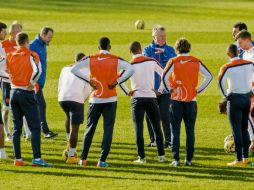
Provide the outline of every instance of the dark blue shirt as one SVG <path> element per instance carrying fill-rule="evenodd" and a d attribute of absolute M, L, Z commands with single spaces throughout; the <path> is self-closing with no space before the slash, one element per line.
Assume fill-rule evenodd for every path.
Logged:
<path fill-rule="evenodd" d="M 31 42 L 30 46 L 30 50 L 36 52 L 39 56 L 41 64 L 42 72 L 37 82 L 38 83 L 40 88 L 43 88 L 45 83 L 46 77 L 47 61 L 47 53 L 46 46 L 45 42 L 41 39 L 40 35 L 37 35 L 33 41 Z"/>
<path fill-rule="evenodd" d="M 169 60 L 170 59 L 176 56 L 176 54 L 174 48 L 166 44 L 166 43 L 162 46 L 160 46 L 154 43 L 154 40 L 151 44 L 144 48 L 143 53 L 145 56 L 154 58 L 155 59 L 161 64 L 163 68 L 165 68 L 167 63 Z M 154 85 L 155 90 L 158 90 L 160 85 L 161 79 L 161 78 L 156 72 L 155 75 L 155 87 Z M 154 53 L 157 52 L 156 48 L 161 48 L 165 50 L 164 53 L 158 54 Z"/>

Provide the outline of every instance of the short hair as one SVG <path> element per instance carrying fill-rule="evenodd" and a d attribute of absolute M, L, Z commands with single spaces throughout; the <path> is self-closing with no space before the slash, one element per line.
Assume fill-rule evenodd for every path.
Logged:
<path fill-rule="evenodd" d="M 0 33 L 3 29 L 7 29 L 7 25 L 4 23 L 0 22 Z"/>
<path fill-rule="evenodd" d="M 110 44 L 110 39 L 106 37 L 101 37 L 103 38 L 100 38 L 99 42 L 99 46 L 100 46 L 102 50 L 107 50 L 109 48 Z"/>
<path fill-rule="evenodd" d="M 166 31 L 166 28 L 160 25 L 155 25 L 152 30 L 152 35 L 153 37 L 157 35 L 157 33 L 162 31 L 162 32 Z"/>
<path fill-rule="evenodd" d="M 243 30 L 241 31 L 236 35 L 236 39 L 240 39 L 238 38 L 245 39 L 250 39 L 251 41 L 251 33 L 247 32 L 249 31 Z"/>
<path fill-rule="evenodd" d="M 27 33 L 21 32 L 17 34 L 16 37 L 16 41 L 19 46 L 21 46 L 25 44 L 25 42 L 29 41 L 29 38 Z"/>
<path fill-rule="evenodd" d="M 175 49 L 180 53 L 189 53 L 191 48 L 191 46 L 190 42 L 186 39 L 185 38 L 181 38 L 177 40 L 175 44 Z"/>
<path fill-rule="evenodd" d="M 129 47 L 130 51 L 134 54 L 136 54 L 141 51 L 142 51 L 142 50 L 140 42 L 136 41 L 135 41 L 131 43 Z"/>
<path fill-rule="evenodd" d="M 55 33 L 54 32 L 54 30 L 50 27 L 46 26 L 42 28 L 40 33 L 43 34 L 47 35 L 49 32 Z"/>
<path fill-rule="evenodd" d="M 247 30 L 247 25 L 243 22 L 238 22 L 236 23 L 235 23 L 233 27 L 236 28 L 240 29 L 239 30 L 239 31 L 246 30 L 247 32 L 248 28 Z"/>
<path fill-rule="evenodd" d="M 238 49 L 236 45 L 234 44 L 230 44 L 227 49 L 227 52 L 232 54 L 234 57 L 238 56 Z"/>
<path fill-rule="evenodd" d="M 81 60 L 81 59 L 85 57 L 85 54 L 81 52 L 79 53 L 75 56 L 75 61 L 77 62 Z"/>
<path fill-rule="evenodd" d="M 14 22 L 10 25 L 9 32 L 11 32 L 15 29 L 13 28 L 20 27 L 22 30 L 23 27 L 21 23 L 17 21 L 12 21 Z"/>

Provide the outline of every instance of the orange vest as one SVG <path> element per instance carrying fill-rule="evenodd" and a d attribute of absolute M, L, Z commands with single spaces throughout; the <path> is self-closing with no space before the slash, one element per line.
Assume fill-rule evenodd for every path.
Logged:
<path fill-rule="evenodd" d="M 138 56 L 140 57 L 133 58 L 130 62 L 131 64 L 135 64 L 139 62 L 150 61 L 154 61 L 158 63 L 159 65 L 158 61 L 152 58 L 151 58 L 144 56 Z"/>
<path fill-rule="evenodd" d="M 201 61 L 198 59 L 192 56 L 177 56 L 177 57 L 170 59 L 166 66 L 165 71 L 167 71 L 169 67 L 173 64 L 174 65 L 174 69 L 172 74 L 170 75 L 169 80 L 171 88 L 175 90 L 173 92 L 171 95 L 171 99 L 178 101 L 189 102 L 193 100 L 197 95 L 197 93 L 196 89 L 198 85 L 199 69 Z"/>
<path fill-rule="evenodd" d="M 8 54 L 8 53 L 16 51 L 17 50 L 16 46 L 17 47 L 16 43 L 12 43 L 9 39 L 7 40 L 6 40 L 2 42 L 2 46 L 5 50 L 5 53 Z"/>
<path fill-rule="evenodd" d="M 37 65 L 39 64 L 39 56 L 35 53 L 24 47 L 20 47 L 19 49 L 11 53 L 7 54 L 6 62 L 7 70 L 9 74 L 10 78 L 12 84 L 16 86 L 21 86 L 21 87 L 29 85 L 32 73 L 33 72 L 32 67 L 30 63 L 30 56 L 33 56 L 34 60 Z"/>
<path fill-rule="evenodd" d="M 117 70 L 118 64 L 118 57 L 111 54 L 97 54 L 89 57 L 90 59 L 90 80 L 96 85 L 97 89 L 97 90 L 93 91 L 91 95 L 91 97 L 102 98 L 108 98 L 112 97 L 117 96 L 116 89 L 110 89 L 107 87 L 118 79 L 118 68 Z"/>

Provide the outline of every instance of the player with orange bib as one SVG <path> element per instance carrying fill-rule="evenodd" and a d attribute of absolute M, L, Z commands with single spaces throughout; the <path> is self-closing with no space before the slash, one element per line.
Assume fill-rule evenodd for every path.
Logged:
<path fill-rule="evenodd" d="M 86 162 L 88 154 L 92 141 L 97 125 L 99 119 L 102 114 L 103 118 L 103 125 L 104 131 L 102 145 L 102 150 L 100 158 L 98 162 L 97 167 L 106 168 L 110 165 L 106 163 L 106 159 L 109 153 L 112 141 L 113 130 L 115 121 L 117 105 L 117 97 L 116 86 L 126 81 L 134 72 L 134 70 L 130 64 L 126 61 L 117 56 L 110 54 L 109 52 L 110 48 L 111 50 L 110 41 L 107 37 L 102 37 L 99 42 L 99 47 L 100 53 L 86 57 L 79 62 L 73 67 L 72 72 L 78 77 L 88 82 L 92 87 L 94 89 L 90 96 L 88 112 L 87 117 L 87 127 L 83 138 L 81 159 L 80 161 L 80 165 L 86 166 Z M 82 72 L 82 68 L 88 68 L 89 74 Z M 118 73 L 123 69 L 123 73 L 119 78 Z"/>
<path fill-rule="evenodd" d="M 191 166 L 191 162 L 193 157 L 194 151 L 195 134 L 194 130 L 197 113 L 197 107 L 196 96 L 207 88 L 210 83 L 212 79 L 212 75 L 210 72 L 200 60 L 195 57 L 189 55 L 191 45 L 186 39 L 182 38 L 176 41 L 175 48 L 178 56 L 169 60 L 163 74 L 163 81 L 165 86 L 170 93 L 171 91 L 171 99 L 170 112 L 172 120 L 171 119 L 172 137 L 172 147 L 173 159 L 172 166 L 179 166 L 180 164 L 179 150 L 180 146 L 180 128 L 182 120 L 184 120 L 186 131 L 187 138 L 186 139 L 186 152 L 185 166 Z M 205 79 L 200 86 L 198 86 L 199 72 L 203 75 Z"/>

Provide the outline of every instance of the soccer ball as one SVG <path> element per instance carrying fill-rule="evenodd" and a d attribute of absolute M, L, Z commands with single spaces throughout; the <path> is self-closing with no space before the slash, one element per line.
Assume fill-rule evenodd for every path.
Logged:
<path fill-rule="evenodd" d="M 137 20 L 135 23 L 135 28 L 139 30 L 143 30 L 145 27 L 145 22 L 142 20 Z"/>
<path fill-rule="evenodd" d="M 235 151 L 235 145 L 233 135 L 228 135 L 224 140 L 224 149 L 226 153 L 234 153 Z"/>

